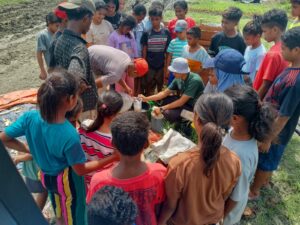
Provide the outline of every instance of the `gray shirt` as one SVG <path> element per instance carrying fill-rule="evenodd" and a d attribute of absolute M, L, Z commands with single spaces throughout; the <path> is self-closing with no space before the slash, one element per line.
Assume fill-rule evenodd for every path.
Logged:
<path fill-rule="evenodd" d="M 237 204 L 224 220 L 224 225 L 232 225 L 239 222 L 245 209 L 247 204 L 250 185 L 255 173 L 257 167 L 258 159 L 258 151 L 257 140 L 253 139 L 246 141 L 239 141 L 232 138 L 230 134 L 227 134 L 223 141 L 223 145 L 238 155 L 240 159 L 242 167 L 242 173 L 238 180 L 238 181 L 230 196 L 231 200 L 236 201 Z"/>
<path fill-rule="evenodd" d="M 99 76 L 103 85 L 104 86 L 116 83 L 121 79 L 123 74 L 126 70 L 128 66 L 131 62 L 131 60 L 127 53 L 109 46 L 99 45 L 94 45 L 88 48 L 90 58 L 91 68 L 95 76 Z"/>
<path fill-rule="evenodd" d="M 46 28 L 38 33 L 37 38 L 37 44 L 36 49 L 37 53 L 39 51 L 44 53 L 45 63 L 46 61 L 47 67 L 49 67 L 50 61 L 50 53 L 49 48 L 50 50 L 51 43 L 53 39 L 53 33 L 52 33 Z"/>

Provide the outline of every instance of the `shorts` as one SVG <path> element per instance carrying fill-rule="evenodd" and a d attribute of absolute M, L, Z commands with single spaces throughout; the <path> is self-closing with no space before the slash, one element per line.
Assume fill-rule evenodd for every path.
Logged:
<path fill-rule="evenodd" d="M 34 180 L 27 177 L 25 177 L 25 183 L 30 193 L 44 193 L 46 190 L 43 186 L 41 182 L 38 180 Z"/>
<path fill-rule="evenodd" d="M 269 171 L 269 172 L 277 170 L 279 164 L 283 154 L 286 147 L 286 145 L 282 145 L 272 144 L 268 152 L 266 153 L 259 153 L 258 169 L 264 171 Z"/>
<path fill-rule="evenodd" d="M 87 225 L 86 200 L 85 201 L 86 195 L 85 186 L 83 177 L 76 174 L 71 167 L 69 167 L 59 174 L 55 176 L 48 175 L 41 172 L 40 174 L 40 178 L 43 185 L 48 191 L 48 195 L 51 201 L 56 217 L 59 218 L 63 217 L 65 225 Z"/>

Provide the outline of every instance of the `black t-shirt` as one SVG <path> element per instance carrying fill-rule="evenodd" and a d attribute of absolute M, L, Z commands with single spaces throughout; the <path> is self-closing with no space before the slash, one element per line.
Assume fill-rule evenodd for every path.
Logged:
<path fill-rule="evenodd" d="M 170 34 L 168 30 L 164 28 L 163 28 L 158 32 L 154 31 L 153 29 L 149 32 L 144 32 L 141 38 L 141 43 L 142 47 L 147 46 L 147 57 L 146 59 L 150 67 L 156 69 L 161 69 L 163 66 L 164 68 L 165 54 L 168 46 L 171 40 L 171 38 Z"/>
<path fill-rule="evenodd" d="M 209 48 L 209 54 L 213 57 L 215 57 L 219 52 L 220 51 L 224 49 L 230 48 L 234 49 L 238 51 L 243 55 L 247 46 L 246 45 L 243 38 L 239 33 L 234 37 L 228 37 L 223 33 L 225 32 L 220 32 L 213 36 L 210 47 Z"/>
<path fill-rule="evenodd" d="M 279 115 L 285 117 L 290 117 L 287 123 L 284 127 L 282 131 L 280 132 L 279 137 L 280 144 L 285 145 L 289 142 L 294 132 L 298 122 L 300 113 L 300 68 L 287 68 L 276 78 L 268 92 L 265 98 L 265 101 L 272 103 L 276 108 L 279 112 Z"/>
<path fill-rule="evenodd" d="M 111 17 L 109 16 L 105 16 L 105 19 L 111 23 L 113 27 L 114 30 L 118 29 L 119 25 L 120 25 L 121 19 L 123 15 L 119 12 L 116 12 L 115 16 Z"/>

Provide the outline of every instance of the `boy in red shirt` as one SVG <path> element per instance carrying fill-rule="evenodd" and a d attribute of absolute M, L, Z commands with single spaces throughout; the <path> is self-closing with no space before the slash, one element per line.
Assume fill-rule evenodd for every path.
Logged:
<path fill-rule="evenodd" d="M 136 225 L 157 225 L 157 217 L 160 210 L 160 206 L 165 197 L 164 182 L 164 178 L 166 174 L 166 168 L 159 164 L 146 163 L 141 161 L 141 155 L 144 149 L 148 147 L 149 122 L 146 117 L 141 113 L 131 111 L 122 114 L 115 119 L 111 124 L 112 142 L 120 156 L 120 162 L 114 167 L 95 174 L 92 179 L 87 197 L 87 203 L 90 202 L 95 192 L 96 192 L 104 186 L 109 185 L 121 188 L 128 193 L 138 206 L 138 216 L 136 220 Z"/>
<path fill-rule="evenodd" d="M 288 62 L 283 59 L 281 52 L 281 37 L 285 30 L 288 22 L 288 18 L 286 12 L 282 10 L 274 9 L 267 12 L 263 15 L 262 22 L 262 27 L 264 39 L 268 42 L 273 42 L 275 43 L 270 49 L 267 53 L 262 62 L 258 71 L 255 79 L 253 85 L 254 89 L 258 91 L 260 98 L 263 99 L 273 82 L 280 73 L 288 66 Z"/>
<path fill-rule="evenodd" d="M 188 25 L 187 29 L 189 29 L 195 26 L 196 24 L 194 20 L 190 17 L 186 17 L 186 15 L 188 11 L 188 6 L 187 2 L 183 0 L 179 0 L 174 3 L 174 7 L 176 18 L 173 19 L 169 21 L 168 28 L 171 34 L 171 38 L 174 39 L 178 36 L 176 36 L 175 28 L 176 22 L 179 20 L 184 20 L 186 21 Z"/>

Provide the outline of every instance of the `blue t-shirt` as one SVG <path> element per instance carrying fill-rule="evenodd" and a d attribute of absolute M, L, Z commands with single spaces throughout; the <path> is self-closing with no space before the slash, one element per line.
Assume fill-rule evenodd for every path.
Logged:
<path fill-rule="evenodd" d="M 234 85 L 240 84 L 243 85 L 245 84 L 244 78 L 242 74 L 232 74 L 221 71 L 223 70 L 216 69 L 215 71 L 217 79 L 218 79 L 217 91 L 219 92 L 223 92 L 227 89 L 233 86 Z"/>
<path fill-rule="evenodd" d="M 5 129 L 6 135 L 12 138 L 19 137 L 25 135 L 30 149 L 30 152 L 43 173 L 54 176 L 58 174 L 66 168 L 79 163 L 84 163 L 86 159 L 80 143 L 80 137 L 75 129 L 67 119 L 64 123 L 56 124 L 49 124 L 42 119 L 38 111 L 34 110 L 25 113 L 13 124 Z"/>
<path fill-rule="evenodd" d="M 53 38 L 54 34 L 49 31 L 48 29 L 43 29 L 45 30 L 40 31 L 37 36 L 37 42 L 36 51 L 40 51 L 45 53 L 44 54 L 45 61 L 48 67 L 49 67 L 50 63 L 50 59 L 51 57 L 50 52 L 50 48 Z"/>
<path fill-rule="evenodd" d="M 257 72 L 264 57 L 266 52 L 266 50 L 263 44 L 260 45 L 260 46 L 254 49 L 250 46 L 247 47 L 245 51 L 244 57 L 246 62 L 244 70 L 250 73 L 249 75 L 253 83 L 256 73 Z"/>
<path fill-rule="evenodd" d="M 282 130 L 279 135 L 279 140 L 281 145 L 286 145 L 291 138 L 294 132 L 298 122 L 300 113 L 300 68 L 287 68 L 276 78 L 269 90 L 264 100 L 274 105 L 278 111 L 280 116 L 285 117 L 290 117 L 287 123 Z"/>

